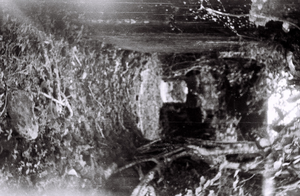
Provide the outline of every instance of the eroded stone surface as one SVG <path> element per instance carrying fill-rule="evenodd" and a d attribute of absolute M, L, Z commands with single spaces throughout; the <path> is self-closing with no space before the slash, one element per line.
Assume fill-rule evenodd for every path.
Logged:
<path fill-rule="evenodd" d="M 147 69 L 143 71 L 142 70 L 141 75 L 142 82 L 141 84 L 138 103 L 139 107 L 139 123 L 138 125 L 143 135 L 146 139 L 153 140 L 158 139 L 160 136 L 159 123 L 159 110 L 162 105 L 162 102 L 160 98 L 159 89 L 159 82 L 160 80 L 158 76 L 158 72 L 157 74 L 154 69 Z"/>
<path fill-rule="evenodd" d="M 36 121 L 36 119 L 33 111 L 34 105 L 34 103 L 27 93 L 24 91 L 18 90 L 10 93 L 9 93 L 7 102 L 8 100 L 7 110 L 9 115 L 11 119 L 11 124 L 13 129 L 18 132 L 21 136 L 28 140 L 32 140 L 37 138 L 38 134 L 39 127 Z"/>
<path fill-rule="evenodd" d="M 188 90 L 187 85 L 185 81 L 170 81 L 164 82 L 166 81 L 161 81 L 160 84 L 159 89 L 160 87 L 160 94 L 161 98 L 164 103 L 184 103 L 186 102 Z"/>

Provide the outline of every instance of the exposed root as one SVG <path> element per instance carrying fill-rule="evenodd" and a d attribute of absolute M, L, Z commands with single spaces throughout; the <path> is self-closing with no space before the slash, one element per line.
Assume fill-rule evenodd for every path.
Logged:
<path fill-rule="evenodd" d="M 45 93 L 41 92 L 39 93 L 41 94 L 47 98 L 48 98 L 54 102 L 61 105 L 62 106 L 63 106 L 67 107 L 70 113 L 71 114 L 67 117 L 70 118 L 73 116 L 73 111 L 68 101 L 66 96 L 63 94 L 62 95 L 64 99 L 61 101 L 60 101 Z"/>
<path fill-rule="evenodd" d="M 159 165 L 158 165 L 147 173 L 138 185 L 133 191 L 131 195 L 132 196 L 141 196 L 152 195 L 156 195 L 154 188 L 148 184 L 155 178 L 155 174 L 159 169 L 160 171 Z"/>

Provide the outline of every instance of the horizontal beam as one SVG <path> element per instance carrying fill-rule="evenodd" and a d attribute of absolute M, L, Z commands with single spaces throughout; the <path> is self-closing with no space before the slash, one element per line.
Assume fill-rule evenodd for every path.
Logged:
<path fill-rule="evenodd" d="M 156 52 L 161 53 L 198 53 L 208 51 L 237 51 L 244 42 L 240 42 L 237 37 L 209 36 L 198 35 L 192 34 L 147 34 L 143 35 L 141 34 L 132 35 L 104 36 L 94 36 L 89 38 L 95 39 L 109 43 L 113 44 L 121 48 L 136 51 L 152 53 Z"/>

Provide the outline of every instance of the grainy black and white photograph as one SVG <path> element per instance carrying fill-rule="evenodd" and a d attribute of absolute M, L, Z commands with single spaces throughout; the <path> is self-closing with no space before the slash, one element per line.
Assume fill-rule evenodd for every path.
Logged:
<path fill-rule="evenodd" d="M 300 0 L 0 0 L 0 196 L 298 196 L 300 189 Z"/>

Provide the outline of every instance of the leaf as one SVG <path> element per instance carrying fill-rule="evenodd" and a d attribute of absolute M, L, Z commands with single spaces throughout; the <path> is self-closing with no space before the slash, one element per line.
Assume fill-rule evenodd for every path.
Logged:
<path fill-rule="evenodd" d="M 274 175 L 276 177 L 280 176 L 282 172 L 282 170 L 277 171 Z"/>
<path fill-rule="evenodd" d="M 236 178 L 240 170 L 236 170 L 234 174 L 234 178 Z"/>
<path fill-rule="evenodd" d="M 282 164 L 282 160 L 280 158 L 279 160 L 274 162 L 273 166 L 275 170 L 279 170 L 277 169 L 281 168 Z"/>
<path fill-rule="evenodd" d="M 204 176 L 201 176 L 200 181 L 200 185 L 203 185 L 205 183 L 206 179 Z"/>
<path fill-rule="evenodd" d="M 237 187 L 239 181 L 238 178 L 233 182 L 233 188 L 236 189 L 237 189 L 238 185 Z"/>
<path fill-rule="evenodd" d="M 68 171 L 67 175 L 71 175 L 74 176 L 79 177 L 77 173 L 74 169 L 72 169 Z"/>
<path fill-rule="evenodd" d="M 211 185 L 211 181 L 209 180 L 207 180 L 203 187 L 205 189 Z"/>

